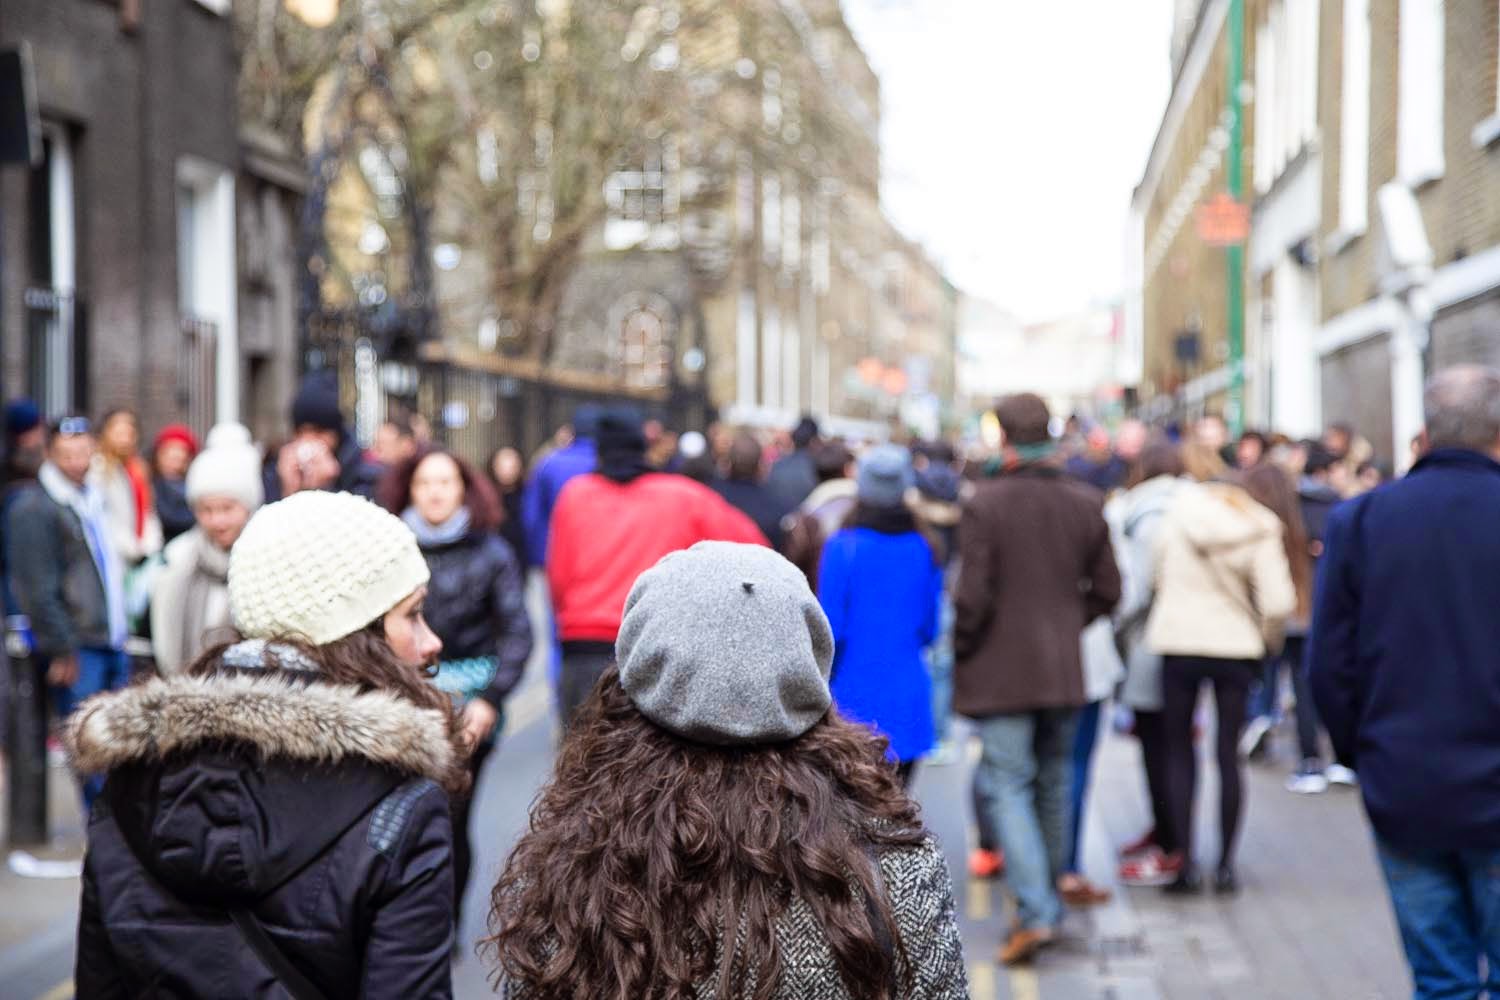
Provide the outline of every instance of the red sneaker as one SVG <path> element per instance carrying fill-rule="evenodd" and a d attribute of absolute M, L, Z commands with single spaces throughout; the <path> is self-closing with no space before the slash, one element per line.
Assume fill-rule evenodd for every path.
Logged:
<path fill-rule="evenodd" d="M 1136 841 L 1126 845 L 1120 849 L 1119 854 L 1122 859 L 1132 859 L 1160 849 L 1156 841 L 1156 831 L 1153 826 Z"/>
<path fill-rule="evenodd" d="M 995 879 L 1004 874 L 1005 862 L 1003 852 L 980 849 L 975 849 L 971 854 L 969 860 L 969 870 L 972 877 L 979 879 Z"/>
<path fill-rule="evenodd" d="M 1141 887 L 1166 885 L 1174 881 L 1183 870 L 1184 860 L 1181 853 L 1166 854 L 1157 849 L 1137 858 L 1123 862 L 1119 870 L 1119 881 L 1125 885 Z"/>

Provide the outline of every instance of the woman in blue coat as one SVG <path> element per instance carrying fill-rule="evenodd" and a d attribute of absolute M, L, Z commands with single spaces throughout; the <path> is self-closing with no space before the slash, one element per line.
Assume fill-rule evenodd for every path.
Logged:
<path fill-rule="evenodd" d="M 916 762 L 934 746 L 931 685 L 923 650 L 935 641 L 942 584 L 941 559 L 905 504 L 905 494 L 914 481 L 910 454 L 903 448 L 887 444 L 871 450 L 860 460 L 857 473 L 858 501 L 845 526 L 826 542 L 820 562 L 818 596 L 832 627 L 836 650 L 831 685 L 837 708 L 845 717 L 866 724 L 890 739 L 889 757 L 897 763 L 904 782 L 909 785 Z"/>

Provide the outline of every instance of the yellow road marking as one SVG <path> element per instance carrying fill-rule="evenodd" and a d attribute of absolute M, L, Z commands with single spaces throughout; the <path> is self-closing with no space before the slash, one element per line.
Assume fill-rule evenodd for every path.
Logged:
<path fill-rule="evenodd" d="M 70 978 L 61 982 L 39 996 L 36 1000 L 69 1000 L 75 995 L 74 981 Z"/>
<path fill-rule="evenodd" d="M 976 879 L 969 879 L 968 884 L 966 914 L 969 920 L 979 922 L 988 920 L 991 915 L 992 896 L 990 883 Z"/>
<path fill-rule="evenodd" d="M 1018 967 L 1010 970 L 1010 980 L 1012 1000 L 1040 1000 L 1039 980 L 1035 970 L 1027 967 Z"/>
<path fill-rule="evenodd" d="M 980 962 L 970 966 L 969 970 L 970 1000 L 998 1000 L 995 965 L 987 962 Z"/>

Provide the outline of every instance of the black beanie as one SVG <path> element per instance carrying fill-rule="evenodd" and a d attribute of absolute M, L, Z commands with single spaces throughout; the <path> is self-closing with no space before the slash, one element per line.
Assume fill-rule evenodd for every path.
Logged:
<path fill-rule="evenodd" d="M 336 373 L 328 368 L 310 373 L 305 377 L 292 406 L 292 429 L 308 426 L 343 434 L 344 422 L 339 405 L 339 390 Z"/>
<path fill-rule="evenodd" d="M 651 470 L 645 463 L 646 443 L 641 415 L 630 407 L 609 407 L 602 411 L 598 420 L 596 441 L 599 473 L 617 482 L 627 483 Z"/>

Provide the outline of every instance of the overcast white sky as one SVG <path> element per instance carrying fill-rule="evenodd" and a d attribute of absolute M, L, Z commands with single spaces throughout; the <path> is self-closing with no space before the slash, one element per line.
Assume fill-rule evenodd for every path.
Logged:
<path fill-rule="evenodd" d="M 882 82 L 884 199 L 887 210 L 905 234 L 921 241 L 962 290 L 991 299 L 1029 322 L 1066 314 L 1118 295 L 1123 281 L 1124 227 L 1131 191 L 1139 180 L 1169 91 L 1170 0 L 844 0 L 845 15 Z"/>

